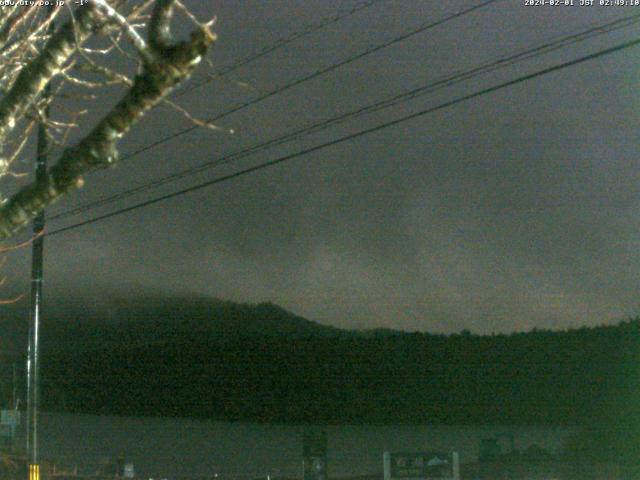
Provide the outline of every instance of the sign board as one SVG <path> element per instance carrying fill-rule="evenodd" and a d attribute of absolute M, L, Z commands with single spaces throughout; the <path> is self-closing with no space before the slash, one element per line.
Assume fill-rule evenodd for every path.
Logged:
<path fill-rule="evenodd" d="M 385 480 L 460 480 L 459 465 L 459 457 L 457 452 L 432 452 L 405 452 L 393 453 L 385 452 L 383 457 Z"/>
<path fill-rule="evenodd" d="M 135 472 L 133 463 L 125 463 L 124 466 L 123 476 L 124 478 L 128 478 L 130 479 L 135 477 Z"/>
<path fill-rule="evenodd" d="M 0 425 L 7 425 L 15 427 L 20 424 L 20 412 L 16 410 L 0 410 Z"/>
<path fill-rule="evenodd" d="M 304 432 L 303 439 L 303 480 L 326 480 L 327 476 L 327 436 L 325 431 L 312 430 Z"/>
<path fill-rule="evenodd" d="M 16 410 L 0 410 L 0 437 L 4 446 L 11 446 L 15 440 L 17 429 L 20 423 L 20 412 Z"/>

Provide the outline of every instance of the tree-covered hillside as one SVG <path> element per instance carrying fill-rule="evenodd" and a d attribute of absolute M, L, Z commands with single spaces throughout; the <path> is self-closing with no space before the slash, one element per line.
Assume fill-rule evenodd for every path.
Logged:
<path fill-rule="evenodd" d="M 564 331 L 536 331 L 506 335 L 477 336 L 467 332 L 447 336 L 393 331 L 347 331 L 315 324 L 271 304 L 247 305 L 191 299 L 148 302 L 146 308 L 124 304 L 106 318 L 83 316 L 70 310 L 64 317 L 50 319 L 43 334 L 42 403 L 46 409 L 90 413 L 205 417 L 218 419 L 278 422 L 409 422 L 455 424 L 605 425 L 629 429 L 637 418 L 640 345 L 640 320 L 632 320 L 615 325 Z"/>
<path fill-rule="evenodd" d="M 166 303 L 148 302 L 151 308 L 124 306 L 107 320 L 83 319 L 70 314 L 68 322 L 54 320 L 43 341 L 43 403 L 48 409 L 137 415 L 172 415 L 265 421 L 324 422 L 424 422 L 435 423 L 568 425 L 589 424 L 613 411 L 628 410 L 637 396 L 640 321 L 635 320 L 609 326 L 560 332 L 536 331 L 506 335 L 478 336 L 465 332 L 448 336 L 388 331 L 358 332 L 320 326 L 271 304 L 247 305 L 193 299 Z"/>

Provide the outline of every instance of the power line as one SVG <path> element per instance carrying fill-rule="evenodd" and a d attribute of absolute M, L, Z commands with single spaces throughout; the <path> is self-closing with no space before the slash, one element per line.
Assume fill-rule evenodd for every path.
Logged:
<path fill-rule="evenodd" d="M 326 27 L 336 23 L 365 9 L 369 8 L 384 0 L 370 0 L 354 6 L 345 12 L 326 19 L 301 31 L 279 40 L 273 44 L 264 48 L 255 54 L 227 65 L 216 71 L 208 78 L 187 89 L 180 90 L 174 97 L 180 97 L 218 78 L 226 75 L 275 51 L 304 37 L 312 34 Z"/>
<path fill-rule="evenodd" d="M 411 37 L 473 12 L 501 0 L 486 0 L 481 3 L 447 16 L 435 21 L 430 22 L 381 44 L 371 47 L 360 53 L 338 62 L 330 65 L 268 92 L 254 99 L 240 104 L 215 116 L 208 118 L 206 121 L 210 123 L 215 122 L 227 116 L 254 105 L 304 83 L 359 60 L 371 54 L 403 41 Z M 123 156 L 121 160 L 126 160 L 134 157 L 159 145 L 190 132 L 201 127 L 197 126 L 191 126 L 180 131 L 166 136 L 160 139 Z"/>
<path fill-rule="evenodd" d="M 570 61 L 565 62 L 477 91 L 420 111 L 350 134 L 338 138 L 306 149 L 229 174 L 215 178 L 187 188 L 151 199 L 99 216 L 49 232 L 47 236 L 53 235 L 74 229 L 157 203 L 192 192 L 279 164 L 323 149 L 409 121 L 481 96 L 567 68 L 636 46 L 640 44 L 640 39 L 636 39 L 586 55 Z"/>
<path fill-rule="evenodd" d="M 502 57 L 494 61 L 477 66 L 463 72 L 451 74 L 440 79 L 346 113 L 308 125 L 302 128 L 229 154 L 222 157 L 162 178 L 104 198 L 93 202 L 89 202 L 69 210 L 50 217 L 51 221 L 84 212 L 129 197 L 133 195 L 201 172 L 210 168 L 236 161 L 271 147 L 276 146 L 325 129 L 354 117 L 388 108 L 397 104 L 453 85 L 461 82 L 550 52 L 566 46 L 640 22 L 640 13 L 604 24 L 594 25 L 585 30 L 549 41 L 527 50 L 521 50 L 509 56 Z"/>

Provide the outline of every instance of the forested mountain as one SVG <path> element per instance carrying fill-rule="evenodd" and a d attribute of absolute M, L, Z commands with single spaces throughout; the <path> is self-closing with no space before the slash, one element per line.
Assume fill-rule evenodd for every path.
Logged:
<path fill-rule="evenodd" d="M 617 325 L 561 331 L 544 331 L 480 336 L 465 332 L 448 336 L 383 330 L 359 332 L 318 325 L 272 304 L 247 305 L 198 299 L 123 304 L 105 318 L 68 312 L 64 318 L 50 318 L 48 330 L 43 330 L 42 401 L 46 409 L 105 414 L 178 416 L 275 422 L 386 423 L 576 425 L 601 426 L 626 432 L 638 425 L 639 397 L 640 321 L 634 319 Z"/>

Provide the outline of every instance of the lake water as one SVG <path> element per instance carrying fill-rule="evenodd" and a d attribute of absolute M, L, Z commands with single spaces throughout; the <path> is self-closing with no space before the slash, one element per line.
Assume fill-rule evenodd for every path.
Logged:
<path fill-rule="evenodd" d="M 185 419 L 116 417 L 44 413 L 40 417 L 40 458 L 54 459 L 61 464 L 77 465 L 81 473 L 94 473 L 101 459 L 123 455 L 135 465 L 136 475 L 145 478 L 203 477 L 216 475 L 244 479 L 270 476 L 275 477 L 301 477 L 302 426 L 270 425 L 220 422 Z M 381 472 L 383 451 L 457 450 L 463 463 L 476 460 L 480 440 L 501 433 L 509 432 L 513 434 L 517 448 L 526 448 L 533 443 L 557 453 L 571 433 L 569 429 L 545 428 L 497 428 L 422 426 L 344 426 L 326 426 L 328 441 L 328 473 L 331 478 Z"/>

